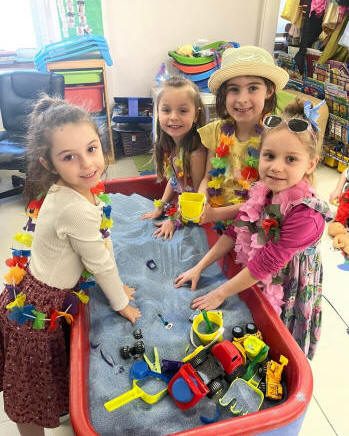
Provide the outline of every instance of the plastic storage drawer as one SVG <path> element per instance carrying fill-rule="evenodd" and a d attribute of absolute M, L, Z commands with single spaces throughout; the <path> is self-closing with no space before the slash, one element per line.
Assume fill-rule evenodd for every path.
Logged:
<path fill-rule="evenodd" d="M 195 427 L 187 431 L 176 433 L 178 435 L 217 435 L 224 436 L 271 435 L 275 436 L 294 435 L 298 434 L 312 394 L 312 376 L 310 366 L 305 356 L 258 287 L 253 287 L 239 294 L 240 298 L 246 303 L 256 323 L 262 332 L 264 338 L 276 355 L 283 354 L 289 358 L 289 363 L 285 370 L 287 389 L 287 397 L 285 401 L 267 409 L 243 416 L 235 417 L 205 426 Z M 90 421 L 89 404 L 89 352 L 90 348 L 89 335 L 89 308 L 80 304 L 80 311 L 76 318 L 71 332 L 70 379 L 70 413 L 72 425 L 77 436 L 90 436 L 98 434 Z M 157 183 L 156 176 L 144 176 L 135 178 L 114 179 L 106 184 L 106 192 L 120 193 L 128 195 L 135 193 L 152 198 L 160 198 L 164 190 L 164 183 Z M 224 265 L 228 267 L 223 269 L 229 278 L 236 272 L 236 266 L 229 254 Z M 217 234 L 210 228 L 205 226 L 209 245 L 213 244 L 217 239 Z M 118 434 L 115 427 L 110 433 Z"/>
<path fill-rule="evenodd" d="M 77 86 L 65 87 L 65 99 L 69 102 L 77 105 L 82 107 L 90 112 L 101 112 L 104 108 L 103 93 L 104 89 L 104 85 L 83 85 L 81 86 Z"/>
<path fill-rule="evenodd" d="M 102 70 L 67 70 L 61 71 L 57 70 L 56 73 L 64 76 L 65 85 L 73 85 L 99 83 L 102 81 Z"/>

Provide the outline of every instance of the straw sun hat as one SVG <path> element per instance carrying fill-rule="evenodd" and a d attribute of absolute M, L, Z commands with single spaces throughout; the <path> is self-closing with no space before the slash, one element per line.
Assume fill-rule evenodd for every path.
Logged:
<path fill-rule="evenodd" d="M 214 95 L 224 81 L 240 76 L 257 76 L 269 79 L 274 83 L 277 91 L 284 88 L 289 78 L 288 73 L 283 69 L 275 65 L 273 58 L 269 52 L 261 48 L 253 46 L 245 46 L 238 48 L 228 48 L 223 52 L 221 64 L 220 68 L 212 74 L 208 82 L 209 88 Z"/>

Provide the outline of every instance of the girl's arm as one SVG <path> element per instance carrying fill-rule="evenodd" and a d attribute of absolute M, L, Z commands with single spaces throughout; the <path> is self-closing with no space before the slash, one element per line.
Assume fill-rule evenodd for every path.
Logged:
<path fill-rule="evenodd" d="M 157 207 L 153 210 L 154 211 L 148 212 L 142 215 L 142 219 L 154 219 L 158 218 L 162 215 L 164 207 L 165 204 L 171 201 L 174 195 L 174 191 L 170 183 L 170 181 L 168 181 L 166 185 L 166 186 L 165 190 L 161 199 L 162 204 L 164 205 Z"/>
<path fill-rule="evenodd" d="M 107 298 L 112 309 L 129 320 L 133 323 L 141 316 L 140 310 L 136 307 L 130 306 L 129 301 L 133 296 L 133 291 L 124 285 L 120 277 L 116 263 L 112 245 L 110 238 L 102 239 L 99 228 L 101 220 L 99 209 L 91 208 L 85 200 L 80 200 L 76 207 L 76 201 L 72 200 L 61 209 L 61 213 L 56 222 L 56 231 L 58 238 L 62 239 L 67 238 L 70 249 L 79 257 L 79 260 L 86 270 L 93 274 L 97 283 L 99 284 L 104 294 Z"/>
<path fill-rule="evenodd" d="M 166 186 L 165 190 L 161 199 L 164 203 L 169 203 L 172 199 L 174 197 L 174 193 L 175 193 L 171 185 L 170 180 L 169 180 L 166 185 Z"/>
<path fill-rule="evenodd" d="M 235 218 L 240 208 L 241 204 L 237 204 L 214 208 L 207 204 L 206 205 L 202 215 L 200 219 L 200 224 L 203 224 L 211 222 L 228 220 Z"/>
<path fill-rule="evenodd" d="M 339 199 L 339 197 L 343 189 L 344 185 L 346 181 L 347 175 L 347 170 L 346 170 L 342 172 L 340 177 L 335 188 L 331 193 L 329 197 L 330 204 L 331 203 L 332 203 Z"/>
<path fill-rule="evenodd" d="M 174 233 L 176 228 L 175 223 L 173 220 L 168 219 L 161 222 L 154 224 L 158 228 L 154 231 L 153 236 L 157 238 L 171 239 Z M 161 200 L 165 204 L 171 201 L 174 196 L 175 192 L 172 187 L 170 181 L 168 181 L 163 195 Z M 152 212 L 143 215 L 142 219 L 152 218 L 156 218 L 160 217 L 163 211 L 164 206 L 160 207 L 162 208 L 157 208 Z"/>
<path fill-rule="evenodd" d="M 204 194 L 207 195 L 207 187 L 210 176 L 209 175 L 209 171 L 212 169 L 211 160 L 215 155 L 214 151 L 208 150 L 206 161 L 205 175 L 204 176 L 199 186 L 198 191 L 199 192 Z"/>
<path fill-rule="evenodd" d="M 211 248 L 201 260 L 192 268 L 179 275 L 174 282 L 176 288 L 183 286 L 187 282 L 191 282 L 191 290 L 195 290 L 202 272 L 205 269 L 216 261 L 220 259 L 232 249 L 234 245 L 234 240 L 230 237 L 224 234 L 218 240 Z"/>
<path fill-rule="evenodd" d="M 205 176 L 206 170 L 207 151 L 202 145 L 200 148 L 191 153 L 190 160 L 190 173 L 193 185 L 194 191 L 198 193 L 201 183 Z"/>
<path fill-rule="evenodd" d="M 259 280 L 252 276 L 248 268 L 246 267 L 242 270 L 235 276 L 212 291 L 200 297 L 194 299 L 191 306 L 194 309 L 200 309 L 211 310 L 215 309 L 221 305 L 225 300 L 225 299 L 242 291 L 250 287 L 255 284 Z"/>
<path fill-rule="evenodd" d="M 284 219 L 280 234 L 279 240 L 274 242 L 270 241 L 257 252 L 244 269 L 231 279 L 217 288 L 205 295 L 197 298 L 192 302 L 192 307 L 196 309 L 214 309 L 221 305 L 227 297 L 234 295 L 251 286 L 260 280 L 264 280 L 273 276 L 289 262 L 295 254 L 304 250 L 315 243 L 320 239 L 324 229 L 324 220 L 321 214 L 305 205 L 298 205 L 291 210 Z"/>

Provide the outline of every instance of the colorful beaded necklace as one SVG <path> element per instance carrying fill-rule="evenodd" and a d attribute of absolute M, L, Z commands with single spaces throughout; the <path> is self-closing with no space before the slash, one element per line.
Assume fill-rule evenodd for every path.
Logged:
<path fill-rule="evenodd" d="M 10 267 L 8 272 L 4 275 L 5 281 L 5 287 L 12 296 L 13 300 L 6 305 L 9 319 L 16 322 L 21 325 L 31 320 L 33 329 L 40 330 L 45 328 L 45 322 L 49 322 L 49 331 L 55 330 L 58 326 L 57 323 L 58 318 L 64 317 L 69 325 L 73 322 L 73 316 L 69 313 L 70 305 L 64 312 L 51 308 L 49 317 L 44 313 L 36 310 L 35 306 L 31 304 L 25 305 L 26 295 L 20 289 L 19 285 L 26 274 L 26 269 L 29 264 L 31 249 L 12 249 L 12 258 L 6 259 L 6 265 Z M 14 234 L 14 240 L 28 248 L 31 247 L 36 224 L 40 209 L 44 199 L 42 196 L 37 199 L 30 201 L 27 207 L 26 214 L 28 218 L 27 222 L 23 228 L 24 232 Z M 104 183 L 101 182 L 90 190 L 94 194 L 104 203 L 100 228 L 101 233 L 103 238 L 107 238 L 110 234 L 110 229 L 113 224 L 111 217 L 111 201 L 108 195 L 104 193 L 105 189 Z M 76 290 L 70 291 L 77 296 L 82 303 L 87 304 L 90 299 L 83 290 L 95 285 L 94 281 L 90 279 L 91 273 L 84 271 L 77 285 Z"/>

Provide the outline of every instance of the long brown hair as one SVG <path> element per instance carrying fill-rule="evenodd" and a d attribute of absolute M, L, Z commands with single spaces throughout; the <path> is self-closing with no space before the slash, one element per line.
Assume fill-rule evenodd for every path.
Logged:
<path fill-rule="evenodd" d="M 183 77 L 175 76 L 165 81 L 158 95 L 156 104 L 158 109 L 161 98 L 165 90 L 169 88 L 182 88 L 187 87 L 193 100 L 196 113 L 196 122 L 194 122 L 192 128 L 184 137 L 180 145 L 183 152 L 183 166 L 184 180 L 186 181 L 190 175 L 190 154 L 201 146 L 201 142 L 200 137 L 196 129 L 206 124 L 206 118 L 203 104 L 200 96 L 200 92 L 197 86 L 189 80 Z M 157 117 L 156 133 L 157 137 L 154 147 L 154 157 L 156 164 L 157 176 L 160 181 L 164 178 L 166 156 L 168 157 L 174 154 L 176 149 L 176 145 L 172 137 L 161 129 L 159 121 L 159 117 Z"/>
<path fill-rule="evenodd" d="M 223 82 L 217 92 L 216 99 L 216 112 L 218 117 L 222 119 L 226 119 L 231 118 L 226 109 L 227 84 L 228 80 Z M 261 115 L 261 119 L 266 114 L 270 112 L 274 112 L 276 107 L 277 100 L 275 90 L 275 84 L 270 80 L 264 77 L 256 76 L 261 78 L 265 82 L 268 92 L 271 92 L 271 96 L 265 100 L 263 111 Z"/>
<path fill-rule="evenodd" d="M 78 123 L 85 122 L 90 124 L 99 136 L 97 127 L 86 110 L 68 103 L 62 99 L 42 94 L 41 98 L 34 105 L 33 110 L 29 118 L 29 124 L 27 136 L 27 164 L 26 179 L 24 193 L 26 204 L 40 194 L 45 195 L 52 184 L 58 180 L 59 176 L 54 170 L 51 157 L 52 137 L 52 132 L 58 127 L 70 123 Z M 44 158 L 48 165 L 48 170 L 40 163 L 40 158 Z"/>

